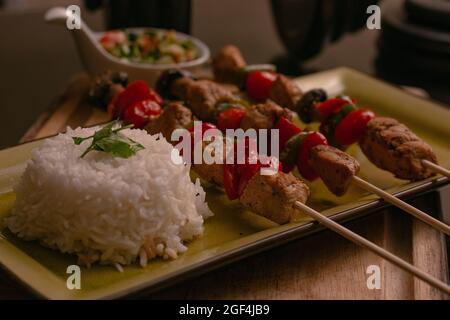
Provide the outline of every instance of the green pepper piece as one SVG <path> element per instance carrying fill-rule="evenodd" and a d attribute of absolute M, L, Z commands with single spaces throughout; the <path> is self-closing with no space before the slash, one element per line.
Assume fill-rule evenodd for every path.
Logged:
<path fill-rule="evenodd" d="M 302 141 L 309 133 L 310 132 L 305 131 L 297 134 L 290 138 L 286 143 L 285 147 L 282 151 L 280 155 L 280 160 L 284 163 L 288 165 L 293 167 L 297 163 L 298 151 Z"/>
<path fill-rule="evenodd" d="M 326 136 L 330 144 L 336 147 L 340 147 L 339 146 L 335 141 L 334 136 L 334 132 L 339 123 L 351 112 L 357 109 L 356 105 L 350 104 L 346 104 L 337 112 L 331 116 L 322 124 L 321 129 L 322 133 Z"/>

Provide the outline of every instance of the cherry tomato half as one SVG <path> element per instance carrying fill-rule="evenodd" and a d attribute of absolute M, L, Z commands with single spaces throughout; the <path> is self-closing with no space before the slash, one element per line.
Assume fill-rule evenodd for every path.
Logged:
<path fill-rule="evenodd" d="M 227 129 L 238 129 L 240 126 L 241 121 L 244 116 L 245 116 L 246 112 L 244 109 L 240 108 L 229 108 L 224 111 L 220 113 L 218 119 L 217 123 L 217 127 L 222 131 L 224 131 Z"/>
<path fill-rule="evenodd" d="M 112 30 L 114 31 L 109 31 L 104 33 L 102 37 L 100 38 L 100 42 L 104 49 L 109 50 L 113 49 L 116 44 L 120 44 L 125 42 L 126 40 L 126 36 L 124 32 L 119 30 Z"/>
<path fill-rule="evenodd" d="M 323 121 L 334 113 L 338 111 L 345 105 L 349 103 L 350 102 L 346 99 L 340 98 L 332 98 L 320 103 L 316 104 L 316 109 L 319 113 L 320 121 Z"/>
<path fill-rule="evenodd" d="M 159 101 L 155 95 L 150 93 L 150 89 L 146 82 L 142 80 L 137 80 L 128 85 L 126 89 L 117 95 L 114 105 L 113 112 L 113 117 L 122 117 L 125 110 L 130 106 L 139 101 L 144 100 L 152 100 L 161 105 L 162 100 L 158 95 Z"/>
<path fill-rule="evenodd" d="M 301 132 L 301 129 L 298 127 L 291 121 L 282 116 L 278 119 L 278 120 L 274 128 L 279 130 L 279 145 L 280 151 L 283 150 L 288 140 L 295 135 Z"/>
<path fill-rule="evenodd" d="M 375 117 L 375 115 L 372 111 L 365 109 L 358 109 L 351 112 L 343 118 L 337 126 L 334 133 L 334 138 L 336 142 L 341 145 L 350 145 L 357 142 L 361 137 L 366 127 L 367 123 Z"/>
<path fill-rule="evenodd" d="M 137 128 L 143 128 L 147 123 L 150 117 L 159 115 L 162 111 L 162 110 L 159 104 L 152 100 L 142 100 L 137 102 L 126 108 L 123 115 L 123 119 L 128 123 L 132 123 Z"/>
<path fill-rule="evenodd" d="M 297 167 L 301 175 L 306 179 L 310 181 L 314 180 L 314 179 L 318 178 L 318 175 L 310 164 L 309 161 L 310 156 L 310 152 L 312 148 L 318 145 L 327 145 L 328 143 L 326 137 L 322 134 L 318 132 L 312 132 L 306 136 L 302 141 L 299 148 L 299 152 L 297 160 Z"/>
<path fill-rule="evenodd" d="M 264 101 L 269 97 L 269 93 L 272 86 L 277 76 L 275 73 L 266 71 L 254 71 L 249 73 L 246 79 L 246 83 L 245 85 L 248 96 L 252 99 L 256 101 Z"/>

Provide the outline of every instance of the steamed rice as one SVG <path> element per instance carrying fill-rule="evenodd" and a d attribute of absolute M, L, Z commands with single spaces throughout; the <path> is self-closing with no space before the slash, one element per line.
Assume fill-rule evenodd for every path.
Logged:
<path fill-rule="evenodd" d="M 15 207 L 5 222 L 9 229 L 18 236 L 26 240 L 38 240 L 44 245 L 65 253 L 75 253 L 79 258 L 80 262 L 88 266 L 95 262 L 119 266 L 132 263 L 137 260 L 143 267 L 153 257 L 174 258 L 188 248 L 182 243 L 202 234 L 204 218 L 212 215 L 205 201 L 205 193 L 198 180 L 193 184 L 190 179 L 188 165 L 177 165 L 172 162 L 171 155 L 173 148 L 165 139 L 158 135 L 151 136 L 142 130 L 128 129 L 120 132 L 146 147 L 127 159 L 118 158 L 102 152 L 91 152 L 83 158 L 79 157 L 90 144 L 90 139 L 78 146 L 73 143 L 72 136 L 88 137 L 100 128 L 83 129 L 79 128 L 46 140 L 43 144 L 34 150 L 23 175 L 15 190 L 17 195 Z"/>

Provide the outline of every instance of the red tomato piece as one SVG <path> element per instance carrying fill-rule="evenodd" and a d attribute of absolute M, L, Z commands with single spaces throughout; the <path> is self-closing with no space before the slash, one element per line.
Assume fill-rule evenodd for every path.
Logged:
<path fill-rule="evenodd" d="M 302 141 L 299 148 L 299 152 L 297 160 L 297 166 L 300 173 L 304 178 L 310 181 L 314 180 L 314 179 L 318 178 L 318 175 L 310 164 L 309 160 L 310 156 L 310 152 L 312 148 L 318 145 L 327 145 L 328 143 L 326 137 L 322 134 L 318 132 L 312 132 L 306 136 Z"/>
<path fill-rule="evenodd" d="M 116 30 L 114 31 L 105 32 L 100 39 L 100 42 L 103 47 L 107 50 L 111 50 L 116 44 L 120 44 L 125 42 L 126 41 L 126 37 L 123 31 Z"/>
<path fill-rule="evenodd" d="M 128 85 L 126 89 L 117 95 L 114 106 L 113 115 L 115 117 L 122 117 L 123 113 L 127 108 L 135 103 L 143 100 L 152 99 L 149 88 L 146 82 L 142 80 L 137 80 Z"/>
<path fill-rule="evenodd" d="M 256 161 L 258 162 L 253 164 L 249 163 L 237 165 L 238 167 L 239 180 L 238 189 L 238 194 L 241 195 L 245 189 L 249 181 L 255 174 L 259 174 L 258 170 L 259 171 L 261 167 L 260 161 Z"/>
<path fill-rule="evenodd" d="M 147 123 L 150 117 L 159 115 L 162 111 L 162 110 L 159 104 L 152 100 L 142 100 L 133 104 L 126 109 L 123 115 L 125 122 L 134 124 L 135 128 L 143 128 Z"/>
<path fill-rule="evenodd" d="M 199 138 L 202 138 L 205 132 L 210 129 L 217 129 L 217 127 L 213 124 L 206 122 L 202 122 L 201 127 L 201 137 Z M 191 134 L 194 134 L 195 128 L 197 128 L 196 126 L 192 126 L 192 127 L 188 129 Z"/>
<path fill-rule="evenodd" d="M 234 200 L 238 198 L 239 196 L 239 177 L 236 169 L 236 165 L 234 164 L 224 164 L 223 167 L 224 170 L 223 173 L 224 188 L 227 195 L 230 200 Z"/>
<path fill-rule="evenodd" d="M 339 98 L 332 98 L 320 103 L 316 104 L 316 109 L 319 113 L 320 117 L 322 121 L 341 109 L 344 105 L 349 104 L 349 102 L 347 99 Z"/>
<path fill-rule="evenodd" d="M 116 109 L 115 105 L 117 98 L 118 94 L 112 98 L 107 107 L 107 112 L 111 118 L 115 118 L 115 109 Z"/>
<path fill-rule="evenodd" d="M 216 129 L 218 128 L 214 125 L 210 123 L 206 122 L 202 122 L 201 127 L 201 135 L 200 137 L 196 136 L 194 138 L 194 132 L 196 127 L 194 126 L 188 129 L 192 136 L 191 143 L 191 147 L 192 155 L 193 157 L 194 147 L 203 137 L 206 131 L 210 129 Z"/>
<path fill-rule="evenodd" d="M 159 94 L 156 91 L 149 87 L 149 99 L 154 101 L 162 106 L 163 100 Z"/>
<path fill-rule="evenodd" d="M 372 111 L 365 109 L 358 109 L 351 112 L 344 117 L 337 126 L 334 133 L 334 138 L 336 142 L 341 145 L 350 145 L 357 142 L 361 137 L 365 129 L 368 122 L 376 116 Z"/>
<path fill-rule="evenodd" d="M 238 129 L 240 126 L 241 121 L 244 116 L 245 116 L 246 112 L 244 109 L 240 108 L 229 108 L 224 111 L 220 113 L 218 119 L 217 126 L 221 131 L 225 131 L 227 129 Z"/>
<path fill-rule="evenodd" d="M 282 116 L 281 116 L 277 122 L 274 128 L 279 130 L 279 145 L 280 151 L 284 149 L 286 142 L 292 137 L 297 134 L 301 132 L 301 129 L 298 127 L 291 121 Z"/>
<path fill-rule="evenodd" d="M 243 142 L 242 140 L 237 140 L 234 145 L 234 155 L 235 163 L 239 165 L 250 162 L 250 159 L 253 159 L 253 163 L 258 157 L 258 144 L 257 140 L 249 137 L 245 137 Z M 242 147 L 242 142 L 244 145 L 244 147 L 243 154 L 241 150 Z"/>
<path fill-rule="evenodd" d="M 256 101 L 262 101 L 266 100 L 269 96 L 270 90 L 277 76 L 275 73 L 266 71 L 254 71 L 249 73 L 246 79 L 246 85 L 245 83 L 247 93 L 250 98 Z"/>

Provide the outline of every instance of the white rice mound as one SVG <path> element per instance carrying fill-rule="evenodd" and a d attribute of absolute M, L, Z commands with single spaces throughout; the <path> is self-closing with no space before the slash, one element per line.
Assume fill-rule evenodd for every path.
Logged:
<path fill-rule="evenodd" d="M 16 203 L 11 215 L 4 220 L 9 229 L 19 237 L 28 240 L 38 240 L 44 245 L 62 252 L 77 254 L 80 263 L 89 266 L 95 262 L 115 265 L 118 269 L 137 260 L 143 266 L 154 257 L 173 258 L 188 249 L 182 242 L 202 235 L 204 218 L 212 215 L 205 201 L 205 193 L 198 180 L 192 184 L 189 174 L 190 165 L 176 164 L 170 159 L 174 147 L 159 135 L 150 135 L 143 130 L 127 129 L 120 132 L 146 147 L 127 159 L 115 157 L 103 152 L 92 151 L 83 158 L 79 157 L 91 142 L 91 138 L 78 146 L 72 141 L 73 136 L 88 137 L 100 128 L 79 128 L 46 140 L 43 144 L 34 150 L 23 175 L 16 188 Z"/>

